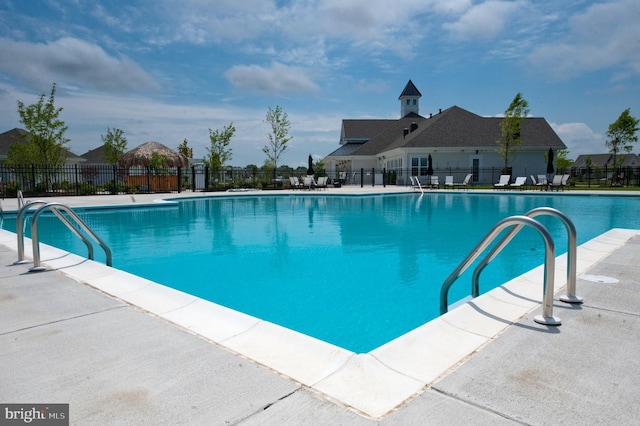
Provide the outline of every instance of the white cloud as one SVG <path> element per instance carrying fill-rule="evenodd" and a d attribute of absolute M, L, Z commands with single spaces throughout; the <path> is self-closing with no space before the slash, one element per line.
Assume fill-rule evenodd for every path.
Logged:
<path fill-rule="evenodd" d="M 616 67 L 616 76 L 621 76 L 620 69 L 630 71 L 634 74 L 640 74 L 640 26 L 637 21 L 640 16 L 640 3 L 636 0 L 619 0 L 590 6 L 586 11 L 571 18 L 568 22 L 568 34 L 561 39 L 538 47 L 529 56 L 529 62 L 537 68 L 545 71 L 556 78 L 571 78 L 582 73 Z"/>
<path fill-rule="evenodd" d="M 468 9 L 456 22 L 443 24 L 443 28 L 449 31 L 455 36 L 459 38 L 465 38 L 480 37 L 487 38 L 494 37 L 501 33 L 511 18 L 519 9 L 526 4 L 522 1 L 511 2 L 503 1 L 492 1 L 477 4 Z"/>
<path fill-rule="evenodd" d="M 0 69 L 31 86 L 39 88 L 50 86 L 54 82 L 62 84 L 68 83 L 84 85 L 102 90 L 115 91 L 158 91 L 159 85 L 155 79 L 132 60 L 124 56 L 117 58 L 109 55 L 100 47 L 75 38 L 66 37 L 47 44 L 23 42 L 19 42 L 4 38 L 0 39 Z"/>
<path fill-rule="evenodd" d="M 608 150 L 605 145 L 605 139 L 603 135 L 594 132 L 590 127 L 583 123 L 564 123 L 562 124 L 550 123 L 551 126 L 566 145 L 569 152 L 569 158 L 575 159 L 578 155 L 606 153 Z"/>
<path fill-rule="evenodd" d="M 304 68 L 288 66 L 275 62 L 268 68 L 256 65 L 238 65 L 234 66 L 225 72 L 225 76 L 234 86 L 265 94 L 302 93 L 317 91 L 319 88 L 309 76 L 309 72 Z"/>

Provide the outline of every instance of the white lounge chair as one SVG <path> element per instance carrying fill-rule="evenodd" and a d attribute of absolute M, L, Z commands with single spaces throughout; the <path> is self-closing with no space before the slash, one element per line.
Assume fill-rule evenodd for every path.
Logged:
<path fill-rule="evenodd" d="M 445 187 L 454 187 L 454 177 L 452 176 L 445 176 L 445 184 L 444 182 Z"/>
<path fill-rule="evenodd" d="M 294 189 L 298 189 L 303 187 L 302 183 L 299 181 L 298 177 L 294 176 L 291 176 L 290 178 L 289 176 L 291 188 Z"/>
<path fill-rule="evenodd" d="M 501 175 L 498 183 L 494 184 L 494 189 L 505 189 L 509 187 L 509 184 L 511 176 L 509 175 Z"/>
<path fill-rule="evenodd" d="M 471 174 L 467 174 L 461 184 L 454 184 L 455 187 L 466 187 L 470 184 L 473 174 L 469 173 Z"/>
<path fill-rule="evenodd" d="M 324 176 L 323 177 L 319 177 L 316 186 L 319 188 L 327 189 L 327 183 L 328 177 Z"/>
<path fill-rule="evenodd" d="M 509 186 L 511 188 L 521 188 L 525 187 L 526 183 L 526 177 L 517 177 L 514 183 Z"/>
<path fill-rule="evenodd" d="M 430 176 L 428 181 L 429 183 L 429 187 L 432 188 L 438 189 L 439 187 L 439 179 L 437 175 L 432 175 L 434 176 Z"/>
<path fill-rule="evenodd" d="M 303 180 L 303 186 L 304 188 L 313 189 L 317 186 L 317 184 L 313 176 L 305 176 Z"/>
<path fill-rule="evenodd" d="M 558 190 L 563 186 L 562 183 L 563 175 L 554 175 L 554 177 L 551 184 L 551 190 L 555 189 Z"/>
<path fill-rule="evenodd" d="M 540 182 L 536 179 L 534 175 L 530 175 L 531 180 L 534 187 L 538 187 L 542 190 L 547 185 L 545 184 Z"/>

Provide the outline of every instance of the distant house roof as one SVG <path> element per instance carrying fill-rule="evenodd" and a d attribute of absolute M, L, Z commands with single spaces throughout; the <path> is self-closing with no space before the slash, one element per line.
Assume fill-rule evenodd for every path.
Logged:
<path fill-rule="evenodd" d="M 590 158 L 592 166 L 601 168 L 608 167 L 612 167 L 613 159 L 613 154 L 609 153 L 604 154 L 591 154 L 579 155 L 571 167 L 580 168 L 587 168 L 586 160 Z M 640 164 L 640 158 L 635 154 L 618 154 L 618 158 L 624 157 L 621 164 L 621 167 L 638 167 Z"/>
<path fill-rule="evenodd" d="M 341 143 L 360 141 L 356 148 L 350 155 L 374 156 L 394 149 L 417 148 L 485 148 L 489 146 L 495 147 L 501 136 L 500 123 L 502 118 L 480 116 L 458 107 L 454 106 L 428 118 L 412 113 L 397 120 L 343 120 L 343 135 Z M 544 118 L 524 118 L 521 124 L 522 147 L 566 149 L 566 146 Z M 338 153 L 345 155 L 340 149 L 329 155 L 334 156 Z"/>
<path fill-rule="evenodd" d="M 6 159 L 11 146 L 16 143 L 27 143 L 30 137 L 30 133 L 23 129 L 16 128 L 0 134 L 0 159 Z M 86 160 L 65 148 L 63 150 L 63 156 L 69 163 L 80 163 Z"/>
<path fill-rule="evenodd" d="M 80 156 L 86 160 L 85 164 L 107 164 L 106 158 L 105 160 L 104 155 L 105 146 L 103 145 L 99 147 L 89 151 Z"/>
<path fill-rule="evenodd" d="M 16 128 L 0 134 L 0 158 L 6 158 L 9 151 L 10 146 L 16 143 L 27 142 L 29 133 L 23 129 Z"/>

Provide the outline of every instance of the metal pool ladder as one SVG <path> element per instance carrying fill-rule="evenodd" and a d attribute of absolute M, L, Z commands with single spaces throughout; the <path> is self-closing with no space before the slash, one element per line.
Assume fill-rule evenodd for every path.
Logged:
<path fill-rule="evenodd" d="M 559 297 L 561 301 L 568 303 L 583 303 L 583 298 L 575 296 L 576 284 L 576 264 L 577 242 L 575 227 L 569 218 L 558 210 L 548 207 L 542 207 L 531 210 L 522 216 L 512 216 L 498 222 L 443 283 L 441 290 L 440 305 L 440 315 L 448 312 L 448 292 L 452 285 L 494 240 L 507 227 L 513 227 L 492 249 L 478 265 L 474 271 L 472 282 L 472 296 L 476 298 L 479 294 L 479 276 L 482 271 L 502 250 L 524 226 L 531 226 L 541 234 L 545 244 L 544 282 L 543 297 L 543 314 L 535 316 L 534 321 L 546 325 L 561 325 L 561 319 L 553 316 L 554 275 L 555 267 L 555 244 L 548 230 L 532 217 L 540 215 L 549 215 L 557 217 L 564 223 L 568 233 L 567 269 L 567 295 Z"/>
<path fill-rule="evenodd" d="M 21 207 L 16 218 L 16 226 L 18 253 L 18 263 L 24 262 L 24 231 L 23 218 L 27 211 L 34 207 L 39 205 L 40 207 L 34 212 L 31 225 L 31 232 L 33 251 L 33 260 L 34 266 L 28 271 L 35 272 L 46 270 L 41 265 L 40 259 L 38 217 L 45 211 L 49 210 L 79 238 L 80 238 L 87 247 L 89 260 L 93 260 L 93 245 L 89 239 L 78 229 L 78 227 L 93 239 L 97 243 L 102 247 L 105 252 L 107 266 L 112 266 L 112 254 L 109 247 L 71 208 L 63 204 L 55 202 L 48 203 L 44 201 L 38 200 L 26 204 Z M 67 217 L 62 213 L 67 213 Z"/>

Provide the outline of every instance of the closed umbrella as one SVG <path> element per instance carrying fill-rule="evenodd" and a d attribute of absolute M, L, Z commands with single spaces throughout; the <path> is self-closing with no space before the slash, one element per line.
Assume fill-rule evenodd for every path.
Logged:
<path fill-rule="evenodd" d="M 307 175 L 310 176 L 314 175 L 313 163 L 313 159 L 311 155 L 309 155 L 308 160 L 308 166 Z"/>
<path fill-rule="evenodd" d="M 547 164 L 547 168 L 546 173 L 549 174 L 553 174 L 555 170 L 554 168 L 553 159 L 554 154 L 552 148 L 549 148 L 548 155 Z"/>
<path fill-rule="evenodd" d="M 429 184 L 431 184 L 431 175 L 433 175 L 434 170 L 433 172 L 432 159 L 431 154 L 428 155 L 427 166 L 427 174 L 429 177 Z"/>

